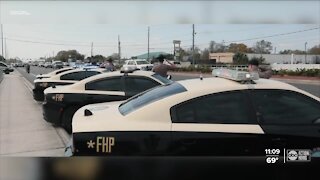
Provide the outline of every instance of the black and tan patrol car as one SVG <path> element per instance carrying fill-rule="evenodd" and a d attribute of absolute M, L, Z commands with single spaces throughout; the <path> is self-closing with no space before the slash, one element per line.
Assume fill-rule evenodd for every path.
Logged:
<path fill-rule="evenodd" d="M 106 69 L 99 68 L 91 69 L 84 68 L 80 68 L 80 69 L 69 70 L 62 73 L 51 76 L 51 77 L 39 79 L 35 79 L 34 82 L 33 96 L 36 101 L 43 101 L 44 99 L 44 95 L 43 91 L 47 88 L 51 86 L 64 85 L 69 85 L 94 75 L 100 74 L 104 72 L 107 72 Z"/>
<path fill-rule="evenodd" d="M 142 71 L 134 71 L 130 70 L 126 72 L 122 71 L 118 71 L 106 73 L 92 77 L 86 79 L 69 86 L 64 86 L 46 89 L 44 92 L 45 96 L 45 101 L 43 104 L 43 115 L 45 120 L 56 125 L 62 125 L 67 131 L 71 132 L 71 122 L 73 114 L 81 107 L 88 104 L 105 102 L 118 101 L 124 100 L 146 90 L 157 86 L 171 83 L 172 81 L 152 72 Z"/>
<path fill-rule="evenodd" d="M 312 151 L 320 147 L 320 99 L 291 85 L 278 81 L 266 79 L 258 79 L 257 74 L 228 70 L 215 70 L 214 75 L 219 77 L 203 78 L 180 81 L 154 88 L 133 97 L 124 102 L 116 102 L 87 105 L 78 110 L 73 117 L 73 145 L 66 150 L 73 150 L 74 155 L 93 155 L 102 156 L 133 155 L 138 156 L 143 155 L 202 156 L 266 156 L 266 149 L 280 149 L 283 156 L 283 149 L 308 149 Z"/>

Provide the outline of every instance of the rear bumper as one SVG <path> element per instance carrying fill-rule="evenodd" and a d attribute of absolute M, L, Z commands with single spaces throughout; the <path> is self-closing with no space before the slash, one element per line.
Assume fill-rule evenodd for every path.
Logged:
<path fill-rule="evenodd" d="M 43 101 L 44 99 L 44 89 L 33 89 L 33 96 L 34 100 L 39 101 Z"/>
<path fill-rule="evenodd" d="M 52 123 L 56 125 L 61 125 L 61 119 L 63 111 L 64 108 L 60 105 L 46 102 L 44 102 L 42 106 L 43 112 L 43 117 L 47 122 Z"/>

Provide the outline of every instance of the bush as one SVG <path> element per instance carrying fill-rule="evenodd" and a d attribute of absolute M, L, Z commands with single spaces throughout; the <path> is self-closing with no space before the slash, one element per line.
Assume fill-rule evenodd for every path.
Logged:
<path fill-rule="evenodd" d="M 273 70 L 273 74 L 276 75 L 285 76 L 283 75 L 299 76 L 303 76 L 316 77 L 320 77 L 320 69 L 306 69 L 302 68 L 304 69 L 297 69 L 296 71 L 290 70 L 278 70 L 280 71 Z"/>
<path fill-rule="evenodd" d="M 172 71 L 179 72 L 196 72 L 207 73 L 211 73 L 212 71 L 211 67 L 206 65 L 199 65 L 196 67 L 192 65 L 189 65 L 191 66 L 181 68 L 177 68 Z"/>

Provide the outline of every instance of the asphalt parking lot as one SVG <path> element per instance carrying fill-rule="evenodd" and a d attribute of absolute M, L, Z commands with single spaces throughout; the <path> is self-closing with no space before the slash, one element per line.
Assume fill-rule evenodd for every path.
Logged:
<path fill-rule="evenodd" d="M 14 72 L 4 76 L 4 78 L 0 85 L 0 156 L 64 156 L 64 147 L 71 137 L 61 128 L 55 127 L 43 120 L 42 115 L 41 103 L 34 101 L 32 95 L 33 81 L 36 75 L 47 73 L 54 70 L 50 68 L 31 67 L 30 74 L 26 73 L 25 68 L 17 68 Z M 320 97 L 320 84 L 314 83 L 291 82 L 290 83 L 295 86 L 319 97 Z M 173 74 L 173 80 L 180 80 L 194 78 L 198 78 L 199 75 L 195 74 Z"/>

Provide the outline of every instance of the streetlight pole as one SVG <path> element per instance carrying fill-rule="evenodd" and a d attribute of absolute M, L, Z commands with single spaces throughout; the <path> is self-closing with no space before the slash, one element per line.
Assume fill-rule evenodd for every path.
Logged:
<path fill-rule="evenodd" d="M 307 42 L 305 42 L 305 65 L 307 61 Z"/>
<path fill-rule="evenodd" d="M 192 56 L 193 66 L 195 66 L 194 50 L 194 42 L 195 30 L 194 23 L 192 26 L 193 29 L 192 34 Z"/>
<path fill-rule="evenodd" d="M 1 39 L 2 49 L 2 53 L 1 54 L 3 57 L 4 59 L 4 41 L 3 30 L 3 26 L 1 23 Z"/>
<path fill-rule="evenodd" d="M 150 50 L 149 52 L 150 48 L 150 28 L 148 25 L 148 54 L 147 59 L 149 62 L 149 58 Z"/>

